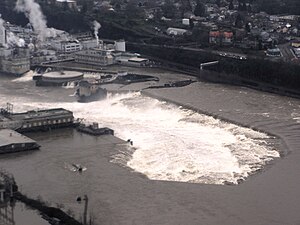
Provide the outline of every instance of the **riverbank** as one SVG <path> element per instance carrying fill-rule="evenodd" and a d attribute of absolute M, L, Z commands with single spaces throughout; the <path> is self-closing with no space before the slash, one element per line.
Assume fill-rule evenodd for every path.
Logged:
<path fill-rule="evenodd" d="M 50 222 L 52 225 L 52 222 L 59 221 L 63 224 L 68 225 L 83 225 L 60 209 L 59 208 L 47 206 L 47 205 L 39 200 L 35 200 L 24 195 L 20 192 L 18 192 L 14 194 L 14 198 L 17 200 L 22 202 L 28 206 L 39 211 L 43 215 L 45 215 L 46 220 Z"/>
<path fill-rule="evenodd" d="M 230 77 L 234 76 L 238 80 L 249 80 L 255 83 L 261 83 L 270 84 L 278 88 L 284 88 L 288 90 L 292 90 L 299 91 L 300 80 L 298 75 L 300 71 L 300 65 L 290 64 L 282 62 L 274 62 L 267 60 L 262 60 L 258 58 L 248 58 L 244 60 L 225 57 L 204 51 L 191 51 L 187 49 L 174 48 L 170 46 L 161 46 L 137 44 L 130 43 L 127 48 L 131 51 L 135 51 L 139 53 L 160 59 L 166 65 L 177 68 L 182 68 L 187 71 L 193 71 L 197 73 L 199 72 L 199 64 L 214 61 L 218 61 L 218 64 L 204 69 L 212 70 L 224 74 Z"/>
<path fill-rule="evenodd" d="M 246 87 L 256 90 L 280 95 L 289 97 L 300 98 L 300 90 L 298 89 L 285 87 L 281 85 L 276 85 L 272 82 L 266 82 L 260 81 L 235 74 L 231 74 L 223 72 L 217 72 L 205 69 L 201 71 L 197 68 L 186 65 L 165 60 L 155 57 L 150 57 L 146 55 L 143 57 L 150 58 L 157 61 L 161 60 L 163 65 L 159 65 L 157 68 L 150 68 L 126 67 L 119 65 L 103 67 L 89 65 L 79 64 L 75 62 L 65 62 L 48 64 L 42 66 L 46 68 L 51 67 L 63 70 L 72 70 L 76 71 L 96 73 L 111 74 L 117 74 L 119 70 L 132 71 L 136 72 L 139 71 L 141 72 L 138 74 L 147 75 L 151 74 L 151 70 L 155 72 L 156 70 L 160 70 L 171 71 L 174 73 L 181 73 L 197 78 L 201 81 L 231 85 Z M 147 73 L 144 71 L 150 71 Z"/>

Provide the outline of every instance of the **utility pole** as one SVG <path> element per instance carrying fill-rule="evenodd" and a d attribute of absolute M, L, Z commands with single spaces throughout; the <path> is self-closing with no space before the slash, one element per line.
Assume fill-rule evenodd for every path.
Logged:
<path fill-rule="evenodd" d="M 83 217 L 84 215 L 83 219 L 84 225 L 87 225 L 87 217 L 88 203 L 88 198 L 86 194 L 83 199 L 85 202 L 84 208 L 84 212 Z"/>
<path fill-rule="evenodd" d="M 87 195 L 84 195 L 83 200 L 85 201 L 84 205 L 83 218 L 83 225 L 87 225 L 87 219 L 88 203 L 88 199 Z M 80 203 L 81 203 L 81 197 L 79 197 L 81 196 L 77 197 L 77 202 Z"/>

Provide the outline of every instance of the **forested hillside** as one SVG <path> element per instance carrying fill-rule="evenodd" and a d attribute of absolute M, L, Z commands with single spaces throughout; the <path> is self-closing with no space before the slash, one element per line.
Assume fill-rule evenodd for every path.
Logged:
<path fill-rule="evenodd" d="M 258 5 L 260 10 L 263 11 L 264 11 L 270 14 L 291 14 L 300 15 L 300 0 L 254 0 Z"/>

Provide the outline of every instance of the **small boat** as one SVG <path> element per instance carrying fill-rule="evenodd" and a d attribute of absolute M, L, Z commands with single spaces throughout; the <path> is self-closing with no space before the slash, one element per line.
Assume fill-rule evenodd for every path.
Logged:
<path fill-rule="evenodd" d="M 81 166 L 83 165 L 77 164 L 72 164 L 73 168 L 74 166 L 75 171 L 82 172 L 86 170 L 88 168 Z"/>
<path fill-rule="evenodd" d="M 87 170 L 87 168 L 79 164 L 75 164 L 75 163 L 70 164 L 65 162 L 65 166 L 64 164 L 65 169 L 67 169 L 73 172 L 82 172 Z"/>

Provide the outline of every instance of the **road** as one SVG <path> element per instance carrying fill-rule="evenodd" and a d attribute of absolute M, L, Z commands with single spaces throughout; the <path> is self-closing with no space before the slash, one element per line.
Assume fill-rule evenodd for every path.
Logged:
<path fill-rule="evenodd" d="M 287 43 L 285 44 L 279 45 L 278 47 L 280 50 L 282 54 L 283 60 L 286 62 L 299 62 L 299 60 L 294 53 L 292 49 L 292 48 L 289 43 Z"/>

